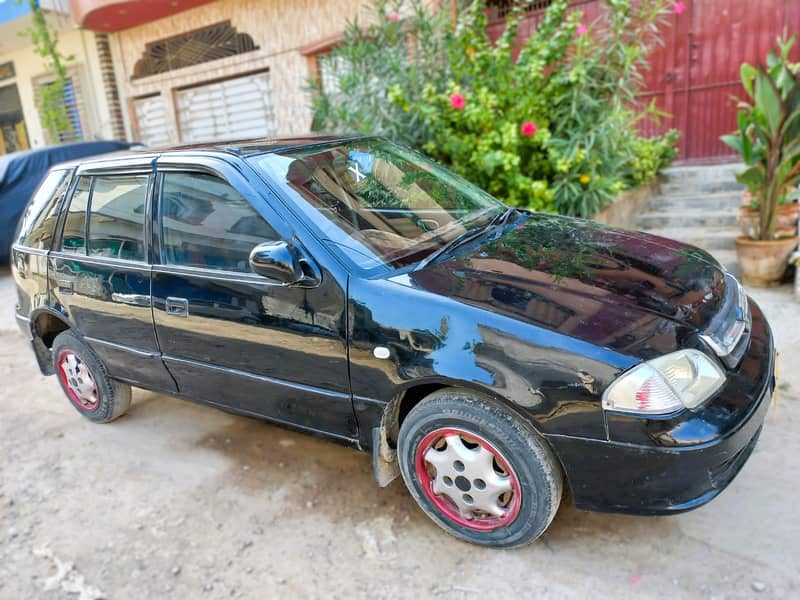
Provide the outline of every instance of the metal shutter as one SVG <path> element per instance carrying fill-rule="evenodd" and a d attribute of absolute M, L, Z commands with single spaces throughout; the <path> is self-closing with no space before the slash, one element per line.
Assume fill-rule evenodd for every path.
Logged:
<path fill-rule="evenodd" d="M 138 133 L 138 140 L 147 145 L 153 147 L 168 146 L 170 142 L 164 104 L 160 95 L 137 99 L 133 103 Z"/>
<path fill-rule="evenodd" d="M 271 86 L 268 72 L 263 72 L 182 90 L 177 92 L 177 109 L 182 143 L 190 143 L 217 140 L 230 140 L 274 136 L 276 132 L 276 127 L 271 96 Z"/>

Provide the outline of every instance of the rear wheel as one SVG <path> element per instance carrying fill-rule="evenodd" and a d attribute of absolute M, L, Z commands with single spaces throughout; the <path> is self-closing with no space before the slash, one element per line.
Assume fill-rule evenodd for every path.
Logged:
<path fill-rule="evenodd" d="M 477 544 L 498 547 L 520 546 L 533 541 L 546 530 L 556 513 L 562 494 L 563 476 L 557 460 L 545 442 L 522 420 L 490 400 L 466 391 L 451 388 L 435 392 L 412 409 L 402 424 L 398 445 L 398 458 L 404 480 L 412 495 L 423 510 L 440 526 L 457 537 Z"/>
<path fill-rule="evenodd" d="M 130 406 L 131 398 L 131 386 L 109 378 L 105 368 L 89 347 L 68 330 L 58 335 L 54 341 L 52 351 L 55 372 L 64 391 L 73 406 L 84 416 L 94 422 L 104 423 L 112 421 L 125 413 Z"/>

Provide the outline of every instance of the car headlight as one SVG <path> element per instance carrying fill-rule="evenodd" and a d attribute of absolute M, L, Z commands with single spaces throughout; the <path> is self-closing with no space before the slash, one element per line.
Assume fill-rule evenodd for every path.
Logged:
<path fill-rule="evenodd" d="M 671 353 L 642 363 L 622 375 L 609 386 L 603 396 L 603 407 L 612 410 L 642 414 L 667 414 L 683 408 L 695 408 L 719 390 L 725 382 L 725 374 L 711 358 L 697 350 L 687 349 Z"/>

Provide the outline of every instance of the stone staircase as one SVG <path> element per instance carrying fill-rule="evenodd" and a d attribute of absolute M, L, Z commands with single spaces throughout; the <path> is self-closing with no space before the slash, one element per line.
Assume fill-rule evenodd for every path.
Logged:
<path fill-rule="evenodd" d="M 636 218 L 637 228 L 652 234 L 674 239 L 703 248 L 712 254 L 733 274 L 738 272 L 734 241 L 739 231 L 736 221 L 738 208 L 742 201 L 743 186 L 736 181 L 734 173 L 742 168 L 740 164 L 723 164 L 725 165 L 674 167 L 665 170 L 659 196 L 652 198 L 645 209 Z"/>

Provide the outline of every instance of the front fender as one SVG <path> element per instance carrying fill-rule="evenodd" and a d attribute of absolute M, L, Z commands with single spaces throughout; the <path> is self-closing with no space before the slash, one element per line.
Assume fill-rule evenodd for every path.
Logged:
<path fill-rule="evenodd" d="M 623 370 L 639 360 L 592 344 L 447 298 L 388 281 L 353 281 L 350 287 L 350 355 L 351 381 L 360 427 L 376 426 L 366 419 L 368 405 L 384 406 L 410 387 L 433 384 L 450 385 L 471 389 L 506 402 L 519 411 L 543 434 L 568 434 L 605 440 L 606 432 L 600 400 L 602 391 Z"/>

